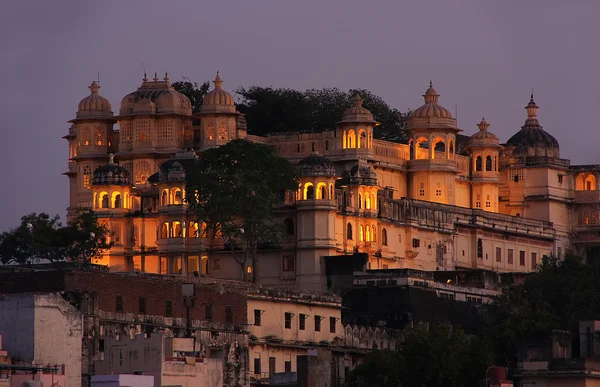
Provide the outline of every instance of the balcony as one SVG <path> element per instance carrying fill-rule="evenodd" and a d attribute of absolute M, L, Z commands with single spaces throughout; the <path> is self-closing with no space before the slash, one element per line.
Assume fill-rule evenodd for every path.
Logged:
<path fill-rule="evenodd" d="M 412 171 L 420 171 L 424 170 L 439 171 L 444 171 L 455 172 L 457 168 L 457 164 L 456 160 L 449 159 L 443 158 L 430 158 L 426 159 L 417 159 L 408 161 L 409 169 Z"/>
<path fill-rule="evenodd" d="M 576 190 L 574 196 L 575 202 L 582 203 L 587 203 L 600 201 L 600 190 Z"/>

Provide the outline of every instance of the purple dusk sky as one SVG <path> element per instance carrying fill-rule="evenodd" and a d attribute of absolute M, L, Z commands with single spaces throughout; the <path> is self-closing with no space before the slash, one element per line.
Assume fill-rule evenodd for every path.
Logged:
<path fill-rule="evenodd" d="M 118 111 L 121 98 L 138 87 L 143 76 L 142 61 L 149 74 L 169 72 L 172 82 L 186 76 L 199 82 L 213 79 L 216 70 L 220 71 L 226 90 L 253 85 L 305 88 L 337 87 L 342 89 L 365 88 L 383 97 L 390 105 L 403 111 L 420 106 L 430 78 L 441 95 L 440 103 L 452 111 L 458 104 L 458 123 L 464 134 L 474 134 L 483 115 L 503 143 L 518 130 L 526 118 L 524 108 L 533 87 L 542 126 L 560 141 L 562 157 L 578 163 L 600 163 L 597 144 L 598 78 L 599 59 L 598 28 L 600 2 L 544 0 L 514 1 L 449 0 L 437 1 L 281 1 L 96 1 L 6 1 L 0 13 L 0 72 L 4 78 L 0 98 L 1 157 L 0 232 L 18 224 L 20 216 L 33 211 L 65 215 L 68 202 L 68 179 L 60 174 L 67 170 L 67 143 L 62 137 L 69 131 L 67 121 L 75 116 L 78 101 L 89 94 L 87 87 L 100 71 L 101 93 L 111 101 L 114 113 Z"/>

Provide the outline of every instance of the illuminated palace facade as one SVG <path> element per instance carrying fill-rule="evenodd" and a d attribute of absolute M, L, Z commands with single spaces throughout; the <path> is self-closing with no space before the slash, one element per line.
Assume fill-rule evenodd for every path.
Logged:
<path fill-rule="evenodd" d="M 424 94 L 424 105 L 412 112 L 408 120 L 408 145 L 373 138 L 376 119 L 358 96 L 333 129 L 324 132 L 275 134 L 264 137 L 248 135 L 244 116 L 237 111 L 232 96 L 224 90 L 218 73 L 212 90 L 205 96 L 200 113 L 193 115 L 189 99 L 171 87 L 168 77 L 143 80 L 139 88 L 122 99 L 118 115 L 114 114 L 108 100 L 100 96 L 97 82 L 90 85 L 91 94 L 81 101 L 66 138 L 69 144 L 68 176 L 70 184 L 69 217 L 80 207 L 92 208 L 111 229 L 114 247 L 94 263 L 111 266 L 111 270 L 206 276 L 239 280 L 253 271 L 251 266 L 242 270 L 224 246 L 223 239 L 209 231 L 190 214 L 184 201 L 185 172 L 203 150 L 218 146 L 238 137 L 272 145 L 300 169 L 300 187 L 297 193 L 288 193 L 274 213 L 285 224 L 288 236 L 276 249 L 260 250 L 260 282 L 317 291 L 326 289 L 326 257 L 350 258 L 357 253 L 365 253 L 367 269 L 406 268 L 430 271 L 471 269 L 504 272 L 529 272 L 547 255 L 563 255 L 568 248 L 592 255 L 600 244 L 598 209 L 600 202 L 599 165 L 571 166 L 569 160 L 560 158 L 558 142 L 538 123 L 537 106 L 531 95 L 524 126 L 503 145 L 490 129 L 484 118 L 473 136 L 462 136 L 451 112 L 439 105 L 439 95 L 431 84 Z"/>

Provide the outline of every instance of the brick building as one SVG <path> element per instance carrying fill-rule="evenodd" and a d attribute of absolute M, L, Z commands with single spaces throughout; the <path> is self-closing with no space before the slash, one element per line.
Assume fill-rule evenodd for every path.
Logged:
<path fill-rule="evenodd" d="M 239 359 L 240 366 L 233 370 L 224 367 L 224 374 L 238 373 L 232 378 L 245 378 L 247 371 L 247 342 L 248 338 L 246 288 L 243 284 L 221 280 L 217 282 L 206 278 L 125 273 L 110 273 L 94 267 L 88 270 L 62 269 L 3 269 L 0 273 L 0 332 L 5 332 L 5 348 L 25 360 L 35 362 L 37 357 L 44 357 L 45 361 L 64 362 L 59 356 L 68 354 L 71 367 L 79 363 L 81 368 L 81 385 L 89 385 L 90 376 L 95 373 L 95 361 L 102 359 L 104 355 L 104 338 L 116 336 L 128 336 L 132 338 L 138 334 L 168 331 L 175 337 L 183 337 L 188 334 L 195 338 L 194 353 L 199 356 L 223 359 L 224 364 L 233 357 Z M 76 345 L 81 339 L 81 359 L 73 358 L 73 350 L 61 347 L 61 342 L 51 339 L 63 335 Z M 53 324 L 51 328 L 43 323 L 46 319 L 42 310 L 60 310 L 60 314 L 52 317 Z M 18 335 L 10 335 L 10 330 L 21 329 L 24 323 L 29 325 L 31 334 L 25 334 L 20 330 Z M 236 348 L 236 353 L 230 353 L 230 348 Z M 13 322 L 19 317 L 19 325 Z"/>

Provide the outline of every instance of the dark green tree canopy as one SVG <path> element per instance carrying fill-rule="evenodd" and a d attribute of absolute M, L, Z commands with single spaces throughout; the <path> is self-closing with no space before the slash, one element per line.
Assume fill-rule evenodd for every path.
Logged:
<path fill-rule="evenodd" d="M 210 86 L 210 82 L 206 81 L 199 86 L 198 83 L 190 81 L 187 77 L 183 77 L 183 81 L 180 81 L 172 83 L 173 88 L 177 91 L 187 96 L 191 103 L 193 113 L 198 113 L 202 105 L 204 96 L 208 93 Z"/>
<path fill-rule="evenodd" d="M 407 140 L 405 130 L 408 115 L 390 107 L 382 98 L 364 89 L 351 89 L 347 93 L 336 88 L 311 89 L 304 91 L 299 91 L 291 89 L 253 86 L 247 89 L 240 87 L 236 91 L 242 99 L 238 106 L 239 111 L 245 115 L 249 129 L 253 134 L 260 135 L 282 132 L 311 131 L 317 132 L 334 128 L 336 122 L 341 120 L 345 110 L 352 106 L 352 99 L 357 92 L 363 99 L 363 106 L 371 111 L 380 125 L 375 128 L 374 133 L 375 138 L 399 142 Z"/>
<path fill-rule="evenodd" d="M 374 130 L 375 138 L 398 142 L 405 142 L 407 138 L 405 131 L 407 120 L 409 113 L 403 113 L 396 109 L 391 107 L 380 97 L 365 89 L 351 89 L 346 92 L 335 88 L 311 89 L 302 91 L 286 88 L 277 88 L 257 86 L 252 86 L 247 88 L 241 87 L 234 91 L 241 99 L 237 106 L 238 110 L 245 115 L 249 133 L 263 136 L 271 133 L 312 131 L 317 132 L 334 128 L 336 122 L 340 121 L 345 110 L 352 106 L 352 100 L 355 94 L 359 93 L 363 100 L 363 106 L 371 111 L 376 119 L 380 124 Z M 205 82 L 200 85 L 184 77 L 182 81 L 173 83 L 172 86 L 190 99 L 194 113 L 199 112 L 202 105 L 203 99 L 209 90 L 209 82 Z"/>
<path fill-rule="evenodd" d="M 196 162 L 186 173 L 187 196 L 186 200 L 200 221 L 205 221 L 211 230 L 219 230 L 227 242 L 232 246 L 240 246 L 243 257 L 238 260 L 244 272 L 246 257 L 251 256 L 253 265 L 253 280 L 257 281 L 258 265 L 257 249 L 263 244 L 268 243 L 277 244 L 283 232 L 283 226 L 274 220 L 272 211 L 278 204 L 282 193 L 296 190 L 298 186 L 296 169 L 288 160 L 278 156 L 274 147 L 245 140 L 233 140 L 222 146 L 204 151 Z"/>
<path fill-rule="evenodd" d="M 565 330 L 575 332 L 580 321 L 600 319 L 600 272 L 598 267 L 585 264 L 580 257 L 568 254 L 563 258 L 549 257 L 544 259 L 536 272 L 527 276 L 523 283 L 506 286 L 494 303 L 485 308 L 485 315 L 488 332 L 487 336 L 494 340 L 498 364 L 516 365 L 518 348 L 522 340 L 538 337 L 548 337 L 554 329 Z"/>
<path fill-rule="evenodd" d="M 418 324 L 413 328 L 409 328 L 403 331 L 404 341 L 396 351 L 375 351 L 366 357 L 364 362 L 351 372 L 349 387 L 424 386 L 430 387 L 463 386 L 476 386 L 479 381 L 484 379 L 486 369 L 491 363 L 491 353 L 481 340 L 466 335 L 458 328 L 445 324 L 427 326 Z"/>
<path fill-rule="evenodd" d="M 19 226 L 3 233 L 0 236 L 0 262 L 5 263 L 22 264 L 33 263 L 37 260 L 46 260 L 52 263 L 67 262 L 89 263 L 91 259 L 100 255 L 102 251 L 109 248 L 113 245 L 109 240 L 110 232 L 107 227 L 99 223 L 94 212 L 90 210 L 80 210 L 74 219 L 65 226 L 61 224 L 58 215 L 51 217 L 47 214 L 43 213 L 38 214 L 34 213 L 23 216 Z"/>

